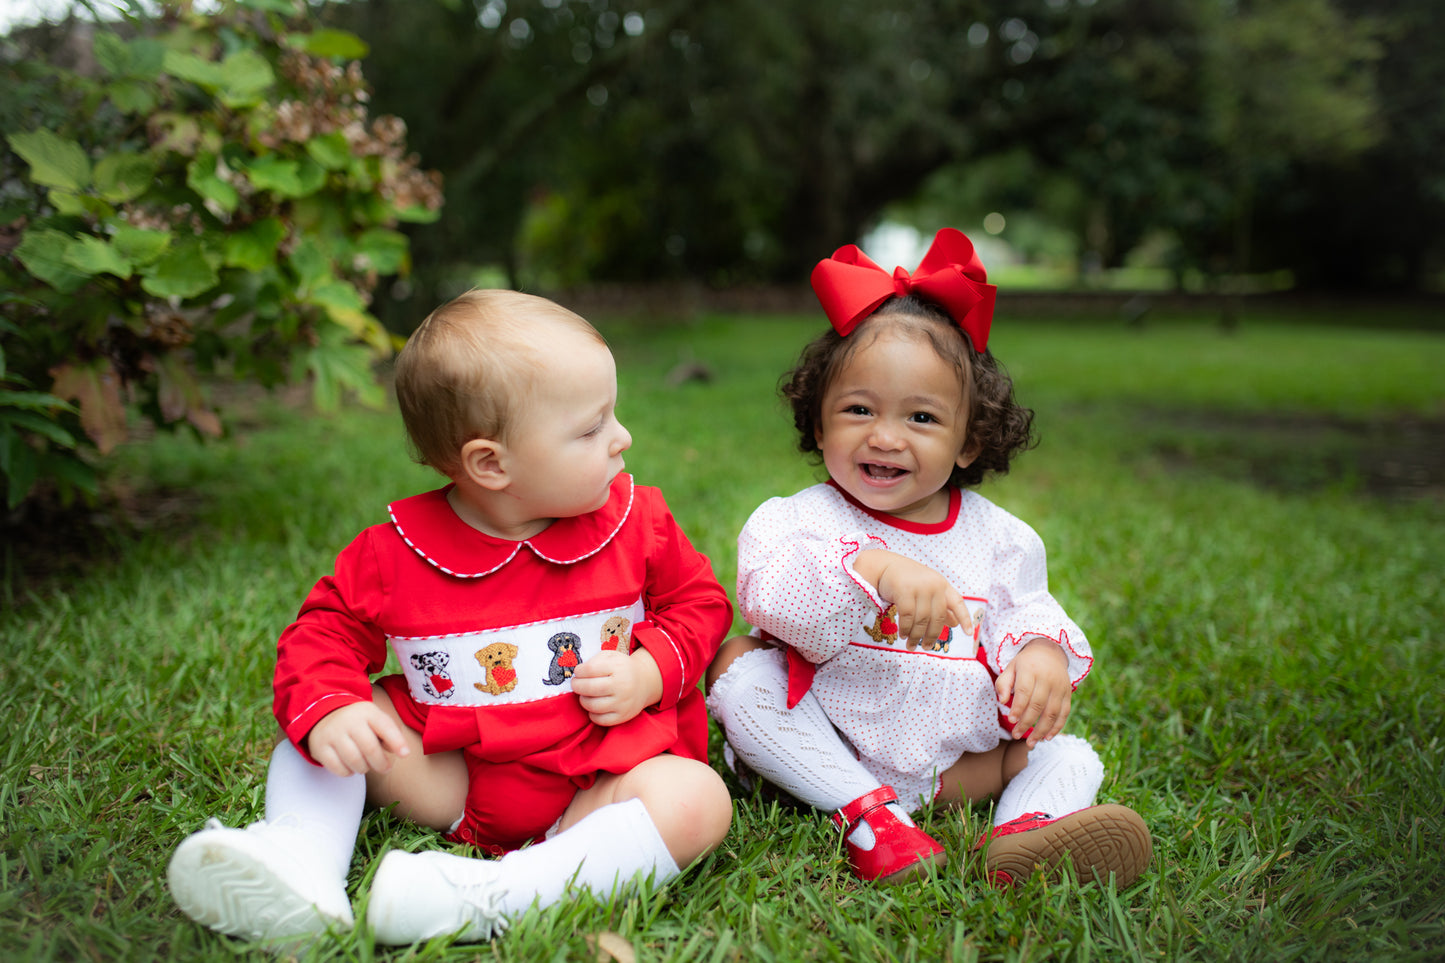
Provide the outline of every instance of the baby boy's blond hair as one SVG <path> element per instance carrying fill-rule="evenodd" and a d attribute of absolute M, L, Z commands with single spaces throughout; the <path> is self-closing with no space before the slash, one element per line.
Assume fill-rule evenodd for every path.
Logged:
<path fill-rule="evenodd" d="M 548 299 L 506 290 L 473 290 L 435 309 L 415 330 L 395 363 L 396 391 L 408 437 L 417 461 L 451 477 L 459 468 L 461 448 L 469 441 L 479 438 L 506 440 L 509 429 L 514 427 L 545 362 L 549 337 L 555 337 L 559 324 L 605 344 L 604 339 L 584 318 Z"/>

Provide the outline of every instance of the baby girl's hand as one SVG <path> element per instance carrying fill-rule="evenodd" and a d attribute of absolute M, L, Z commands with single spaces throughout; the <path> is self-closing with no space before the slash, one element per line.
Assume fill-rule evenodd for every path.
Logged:
<path fill-rule="evenodd" d="M 355 702 L 342 707 L 324 716 L 311 730 L 307 737 L 307 747 L 311 757 L 335 775 L 343 776 L 374 771 L 383 773 L 390 770 L 394 756 L 406 756 L 410 752 L 394 719 L 371 702 Z"/>
<path fill-rule="evenodd" d="M 588 659 L 578 667 L 572 679 L 572 689 L 579 697 L 580 704 L 595 725 L 614 726 L 632 719 L 645 708 L 658 702 L 662 694 L 662 677 L 655 661 L 645 648 L 638 647 L 631 655 L 624 655 L 614 650 L 601 652 Z"/>
<path fill-rule="evenodd" d="M 999 700 L 1010 705 L 1008 716 L 1014 739 L 1020 738 L 1031 728 L 1026 744 L 1031 748 L 1061 732 L 1070 712 L 1072 687 L 1068 672 L 1068 660 L 1062 648 L 1050 639 L 1035 638 L 1024 646 L 996 680 L 996 690 Z"/>
<path fill-rule="evenodd" d="M 882 598 L 896 606 L 899 639 L 906 639 L 909 648 L 938 639 L 946 629 L 959 625 L 965 632 L 971 632 L 973 627 L 971 615 L 961 595 L 945 577 L 932 568 L 907 557 L 883 550 L 861 551 L 853 566 L 859 574 L 873 583 Z"/>

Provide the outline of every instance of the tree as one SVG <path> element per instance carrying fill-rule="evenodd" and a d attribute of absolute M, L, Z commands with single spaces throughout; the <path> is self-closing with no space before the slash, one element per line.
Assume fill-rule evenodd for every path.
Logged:
<path fill-rule="evenodd" d="M 408 246 L 398 222 L 432 220 L 442 201 L 438 183 L 405 152 L 404 125 L 392 117 L 368 118 L 365 82 L 355 59 L 366 51 L 356 37 L 337 31 L 307 30 L 291 0 L 235 0 L 211 15 L 196 15 L 187 4 L 166 4 L 156 20 L 128 19 L 116 30 L 71 22 L 62 36 L 78 45 L 89 62 L 73 69 L 28 54 L 23 37 L 15 39 L 5 63 L 3 195 L 0 207 L 0 469 L 9 506 L 20 504 L 41 477 L 54 482 L 63 496 L 95 489 L 93 452 L 104 455 L 128 437 L 126 410 L 133 402 L 158 425 L 216 435 L 223 427 L 201 378 L 216 375 L 267 384 L 309 376 L 320 405 L 334 407 L 345 389 L 379 401 L 370 362 L 391 352 L 392 341 L 367 307 L 376 279 L 409 270 Z"/>

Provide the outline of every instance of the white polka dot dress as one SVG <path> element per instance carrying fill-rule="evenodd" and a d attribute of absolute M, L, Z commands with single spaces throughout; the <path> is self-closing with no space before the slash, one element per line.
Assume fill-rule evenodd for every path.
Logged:
<path fill-rule="evenodd" d="M 951 490 L 948 518 L 937 524 L 911 523 L 863 508 L 832 484 L 819 484 L 786 498 L 773 498 L 755 510 L 739 537 L 738 600 L 744 617 L 757 629 L 782 641 L 817 668 L 811 691 L 872 773 L 911 804 L 929 802 L 937 790 L 937 775 L 965 753 L 988 751 L 1010 735 L 1001 725 L 992 676 L 1005 668 L 1025 643 L 1040 635 L 1060 644 L 1068 658 L 1070 678 L 1076 687 L 1092 667 L 1092 654 L 1085 636 L 1048 592 L 1044 545 L 1031 527 L 974 492 Z M 910 650 L 898 637 L 886 603 L 852 566 L 858 551 L 884 548 L 930 566 L 946 577 L 968 601 L 977 628 L 969 634 L 954 626 L 946 643 Z M 981 645 L 988 668 L 975 657 Z"/>

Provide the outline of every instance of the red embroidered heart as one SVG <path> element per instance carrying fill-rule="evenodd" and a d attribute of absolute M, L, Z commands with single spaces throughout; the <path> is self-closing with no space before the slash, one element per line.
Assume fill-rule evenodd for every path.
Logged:
<path fill-rule="evenodd" d="M 431 675 L 430 681 L 434 689 L 439 693 L 444 693 L 453 688 L 454 683 L 449 678 L 438 675 Z"/>
<path fill-rule="evenodd" d="M 500 686 L 505 688 L 513 683 L 517 676 L 516 671 L 510 668 L 501 667 L 497 667 L 492 670 L 493 680 Z"/>
<path fill-rule="evenodd" d="M 600 648 L 604 651 L 615 651 L 619 649 L 619 640 L 616 636 L 608 638 L 602 642 Z"/>
<path fill-rule="evenodd" d="M 889 635 L 893 635 L 897 633 L 898 629 L 897 623 L 892 619 L 885 616 L 881 619 L 880 628 L 883 633 Z"/>
<path fill-rule="evenodd" d="M 564 667 L 574 667 L 578 665 L 579 661 L 576 652 L 567 648 L 557 654 L 557 665 Z"/>

